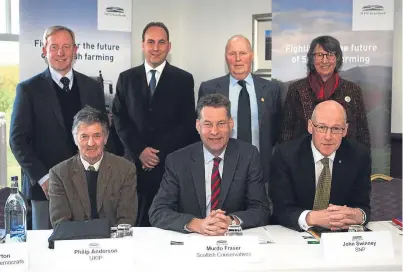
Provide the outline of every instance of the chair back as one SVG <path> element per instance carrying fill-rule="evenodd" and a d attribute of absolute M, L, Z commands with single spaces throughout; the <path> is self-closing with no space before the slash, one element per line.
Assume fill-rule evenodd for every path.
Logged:
<path fill-rule="evenodd" d="M 377 179 L 372 180 L 371 205 L 371 221 L 382 221 L 386 220 L 390 221 L 394 217 L 402 216 L 402 180 L 396 178 L 389 180 L 377 178 Z"/>

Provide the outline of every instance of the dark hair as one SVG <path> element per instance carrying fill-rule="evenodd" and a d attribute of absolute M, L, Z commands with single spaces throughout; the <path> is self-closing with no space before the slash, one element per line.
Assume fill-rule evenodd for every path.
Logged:
<path fill-rule="evenodd" d="M 159 27 L 164 29 L 167 35 L 167 41 L 169 41 L 169 33 L 168 29 L 164 23 L 160 22 L 151 22 L 147 24 L 143 30 L 142 36 L 142 40 L 144 43 L 145 39 L 145 34 L 147 30 L 151 27 Z"/>
<path fill-rule="evenodd" d="M 231 103 L 229 99 L 225 96 L 220 94 L 210 94 L 205 96 L 201 97 L 197 104 L 196 111 L 197 115 L 197 119 L 201 119 L 201 110 L 205 107 L 212 107 L 216 108 L 223 107 L 226 109 L 228 118 L 231 118 Z"/>
<path fill-rule="evenodd" d="M 77 145 L 77 133 L 78 127 L 82 124 L 90 125 L 93 124 L 97 123 L 101 125 L 105 136 L 108 137 L 109 131 L 109 119 L 106 113 L 103 112 L 99 110 L 93 108 L 89 106 L 86 106 L 82 109 L 74 116 L 72 128 L 72 134 L 75 142 Z"/>
<path fill-rule="evenodd" d="M 307 62 L 307 66 L 308 72 L 313 72 L 315 71 L 314 62 L 314 51 L 315 47 L 319 44 L 324 50 L 328 52 L 335 53 L 336 55 L 336 63 L 335 72 L 338 72 L 342 65 L 343 59 L 343 54 L 338 40 L 330 36 L 320 36 L 312 40 L 307 56 L 308 60 Z"/>

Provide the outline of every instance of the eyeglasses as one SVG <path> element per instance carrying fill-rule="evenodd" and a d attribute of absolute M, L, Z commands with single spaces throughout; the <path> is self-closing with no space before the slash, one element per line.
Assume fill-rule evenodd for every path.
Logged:
<path fill-rule="evenodd" d="M 336 56 L 336 54 L 334 53 L 316 53 L 312 54 L 314 55 L 316 60 L 318 60 L 318 61 L 323 59 L 324 57 L 325 56 L 326 56 L 328 60 L 335 60 Z"/>
<path fill-rule="evenodd" d="M 58 46 L 60 45 L 53 44 L 51 45 L 50 46 L 50 51 L 60 51 L 58 50 L 63 49 L 63 51 L 66 51 L 71 49 L 72 47 L 73 49 L 73 45 L 71 44 L 65 44 L 60 47 Z"/>
<path fill-rule="evenodd" d="M 316 125 L 312 123 L 312 124 L 315 128 L 317 132 L 323 133 L 327 133 L 328 129 L 330 129 L 331 133 L 334 134 L 342 134 L 345 129 L 346 128 L 338 127 L 330 127 L 322 125 Z"/>

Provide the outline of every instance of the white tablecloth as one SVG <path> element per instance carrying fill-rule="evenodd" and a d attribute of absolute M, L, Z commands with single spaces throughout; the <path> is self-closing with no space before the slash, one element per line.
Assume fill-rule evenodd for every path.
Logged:
<path fill-rule="evenodd" d="M 305 234 L 279 226 L 273 225 L 264 227 L 274 239 L 275 243 L 259 245 L 265 253 L 265 258 L 257 263 L 248 263 L 243 266 L 231 267 L 224 271 L 276 271 L 280 270 L 299 271 L 325 270 L 330 271 L 349 271 L 353 270 L 372 271 L 376 270 L 393 271 L 402 271 L 402 237 L 397 229 L 388 222 L 371 222 L 368 227 L 374 231 L 390 230 L 392 236 L 395 258 L 387 260 L 370 260 L 350 262 L 339 260 L 333 264 L 323 261 L 320 244 L 307 244 L 306 240 L 301 237 Z M 177 245 L 171 246 L 169 241 L 177 241 L 185 238 L 184 234 L 152 228 L 133 228 L 133 243 L 135 243 L 135 253 L 133 257 L 136 263 L 136 271 L 204 271 L 215 270 L 202 263 L 191 263 L 185 258 L 181 258 L 186 247 Z M 56 268 L 60 268 L 62 264 L 55 264 L 54 252 L 48 248 L 47 240 L 51 233 L 51 229 L 44 231 L 29 231 L 27 240 L 29 245 L 29 271 L 41 272 L 48 271 L 55 271 Z M 258 229 L 245 230 L 245 235 L 253 235 Z M 119 267 L 117 263 L 117 272 Z"/>

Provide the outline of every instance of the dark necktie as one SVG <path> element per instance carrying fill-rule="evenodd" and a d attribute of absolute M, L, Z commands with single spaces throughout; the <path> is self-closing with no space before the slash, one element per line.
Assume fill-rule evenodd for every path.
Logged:
<path fill-rule="evenodd" d="M 211 211 L 218 209 L 219 201 L 220 187 L 221 179 L 219 171 L 220 158 L 214 158 L 214 162 L 212 171 L 211 180 Z"/>
<path fill-rule="evenodd" d="M 156 78 L 155 76 L 156 70 L 150 70 L 151 74 L 152 74 L 151 79 L 149 85 L 150 90 L 151 94 L 151 98 L 152 97 L 155 91 L 156 87 Z"/>
<path fill-rule="evenodd" d="M 63 85 L 63 90 L 67 92 L 71 91 L 70 90 L 69 86 L 70 80 L 66 77 L 62 77 L 60 80 L 60 81 Z"/>
<path fill-rule="evenodd" d="M 243 79 L 237 82 L 242 88 L 240 93 L 239 96 L 238 103 L 237 120 L 237 139 L 239 139 L 249 143 L 252 143 L 251 127 L 251 115 L 250 100 L 248 92 L 246 88 L 246 83 Z"/>
<path fill-rule="evenodd" d="M 331 187 L 331 180 L 332 178 L 330 173 L 329 162 L 329 158 L 323 158 L 321 161 L 324 167 L 319 177 L 318 183 L 316 187 L 314 203 L 313 210 L 322 210 L 327 208 L 329 204 L 330 193 Z"/>
<path fill-rule="evenodd" d="M 88 171 L 95 171 L 95 170 L 94 166 L 90 166 L 92 165 L 88 166 Z"/>

